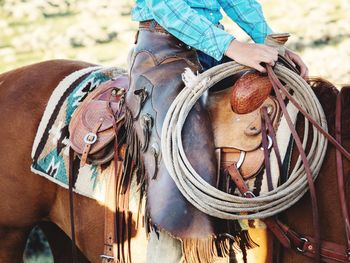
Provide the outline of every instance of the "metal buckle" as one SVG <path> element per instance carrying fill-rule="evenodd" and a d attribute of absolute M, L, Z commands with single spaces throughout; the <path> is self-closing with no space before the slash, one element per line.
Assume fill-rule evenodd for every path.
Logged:
<path fill-rule="evenodd" d="M 99 256 L 103 259 L 107 259 L 109 261 L 110 260 L 114 260 L 114 257 L 105 255 L 101 255 Z"/>
<path fill-rule="evenodd" d="M 302 248 L 298 247 L 295 248 L 301 253 L 304 253 L 305 251 L 304 246 L 306 242 L 308 242 L 310 241 L 306 238 L 301 238 L 299 239 L 305 242 L 303 243 Z"/>
<path fill-rule="evenodd" d="M 97 135 L 94 133 L 91 132 L 87 133 L 84 137 L 84 142 L 87 144 L 94 144 L 97 140 Z"/>
<path fill-rule="evenodd" d="M 247 197 L 248 194 L 251 195 L 252 198 L 255 198 L 256 197 L 254 193 L 251 191 L 246 191 L 246 192 L 242 194 L 244 195 L 242 196 Z"/>

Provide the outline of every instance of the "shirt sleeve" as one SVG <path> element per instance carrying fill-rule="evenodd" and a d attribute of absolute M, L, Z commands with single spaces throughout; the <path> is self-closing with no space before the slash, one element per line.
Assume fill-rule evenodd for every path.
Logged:
<path fill-rule="evenodd" d="M 197 49 L 213 57 L 217 60 L 220 60 L 223 56 L 230 43 L 234 38 L 231 34 L 215 26 L 207 19 L 199 14 L 187 4 L 185 0 L 146 0 L 146 4 L 151 11 L 153 16 L 156 21 L 170 33 L 188 45 Z"/>
<path fill-rule="evenodd" d="M 256 43 L 264 43 L 265 39 L 267 35 L 273 32 L 266 22 L 261 6 L 256 0 L 218 0 L 222 8 L 228 16 L 242 28 Z"/>

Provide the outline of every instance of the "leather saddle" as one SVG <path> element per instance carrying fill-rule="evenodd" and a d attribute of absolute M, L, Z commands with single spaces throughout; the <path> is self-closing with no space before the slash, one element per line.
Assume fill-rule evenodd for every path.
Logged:
<path fill-rule="evenodd" d="M 230 96 L 236 87 L 232 86 L 228 88 L 217 92 L 210 93 L 208 100 L 208 110 L 211 118 L 214 135 L 214 139 L 216 150 L 216 154 L 218 161 L 218 175 L 221 169 L 225 169 L 233 163 L 235 163 L 241 174 L 244 179 L 251 178 L 260 171 L 264 164 L 264 154 L 262 146 L 261 117 L 261 108 L 266 107 L 275 130 L 280 118 L 280 110 L 279 105 L 274 97 L 268 96 L 258 108 L 246 114 L 241 114 L 235 113 L 232 109 L 230 101 Z M 268 145 L 271 147 L 271 140 Z"/>
<path fill-rule="evenodd" d="M 118 129 L 124 118 L 124 111 L 122 105 L 124 94 L 127 92 L 129 84 L 127 75 L 121 75 L 115 79 L 105 82 L 99 86 L 92 92 L 91 92 L 75 111 L 72 117 L 69 127 L 71 146 L 74 151 L 81 157 L 81 167 L 86 163 L 95 164 L 102 164 L 112 160 L 114 153 L 114 138 L 116 137 Z"/>
<path fill-rule="evenodd" d="M 256 109 L 246 114 L 238 114 L 233 111 L 230 99 L 232 93 L 238 87 L 232 86 L 216 92 L 210 92 L 208 100 L 208 109 L 212 124 L 216 149 L 216 154 L 219 166 L 225 168 L 234 162 L 238 167 L 242 175 L 246 179 L 251 177 L 259 172 L 264 162 L 264 155 L 261 146 L 262 141 L 261 130 L 261 108 L 266 106 L 275 129 L 277 126 L 280 115 L 279 105 L 276 100 L 270 96 Z M 122 75 L 117 78 L 104 83 L 91 92 L 74 113 L 71 121 L 69 127 L 71 146 L 75 152 L 81 156 L 81 166 L 87 162 L 93 164 L 102 164 L 110 161 L 113 157 L 113 145 L 116 132 L 113 126 L 113 121 L 117 124 L 122 122 L 125 113 L 121 104 L 125 94 L 128 90 L 129 81 L 127 75 Z"/>

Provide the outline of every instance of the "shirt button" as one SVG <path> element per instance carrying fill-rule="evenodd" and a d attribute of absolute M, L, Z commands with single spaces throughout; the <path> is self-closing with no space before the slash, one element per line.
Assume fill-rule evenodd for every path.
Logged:
<path fill-rule="evenodd" d="M 211 11 L 210 15 L 213 16 L 213 13 Z"/>

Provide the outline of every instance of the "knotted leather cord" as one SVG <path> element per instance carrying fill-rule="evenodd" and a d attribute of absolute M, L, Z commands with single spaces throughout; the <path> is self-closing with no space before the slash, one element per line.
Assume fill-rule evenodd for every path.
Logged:
<path fill-rule="evenodd" d="M 212 86 L 226 77 L 249 69 L 235 62 L 229 62 L 210 69 L 192 80 L 175 99 L 166 116 L 162 130 L 162 151 L 165 164 L 170 174 L 174 180 L 178 188 L 188 201 L 203 212 L 212 216 L 228 220 L 239 219 L 268 218 L 275 215 L 287 209 L 299 200 L 308 191 L 308 184 L 300 156 L 288 180 L 283 184 L 268 193 L 264 193 L 257 197 L 248 199 L 243 197 L 231 195 L 217 189 L 209 184 L 195 171 L 187 158 L 183 148 L 181 134 L 184 123 L 189 112 L 202 94 Z M 320 126 L 327 132 L 327 124 L 323 110 L 312 90 L 304 80 L 298 75 L 278 64 L 275 68 L 275 72 L 282 81 L 289 84 L 290 89 L 294 92 L 293 96 L 303 108 L 307 110 Z M 310 151 L 307 157 L 313 174 L 313 179 L 316 179 L 322 164 L 327 148 L 327 140 L 313 127 L 313 135 Z M 303 147 L 305 150 L 308 139 L 309 122 L 305 119 L 305 127 L 303 141 Z"/>

